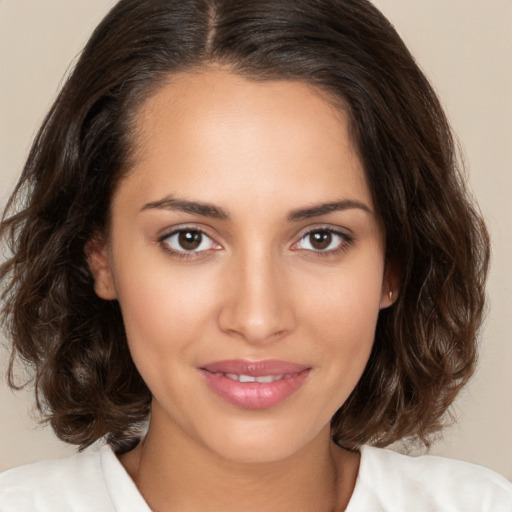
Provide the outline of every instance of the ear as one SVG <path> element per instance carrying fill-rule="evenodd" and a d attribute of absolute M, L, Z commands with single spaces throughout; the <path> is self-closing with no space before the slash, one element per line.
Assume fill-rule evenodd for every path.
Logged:
<path fill-rule="evenodd" d="M 117 293 L 115 288 L 113 276 L 110 263 L 107 243 L 103 235 L 97 233 L 85 244 L 85 253 L 89 267 L 94 279 L 94 289 L 96 294 L 101 298 L 105 300 L 113 300 L 117 298 Z"/>
<path fill-rule="evenodd" d="M 400 274 L 398 265 L 395 260 L 388 260 L 385 265 L 380 306 L 381 309 L 389 307 L 397 300 L 399 293 Z"/>

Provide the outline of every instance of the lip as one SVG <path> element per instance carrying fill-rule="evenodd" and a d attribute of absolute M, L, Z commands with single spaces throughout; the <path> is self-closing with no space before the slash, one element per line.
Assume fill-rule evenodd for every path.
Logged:
<path fill-rule="evenodd" d="M 265 409 L 278 405 L 299 390 L 309 375 L 311 368 L 300 364 L 277 360 L 250 361 L 246 360 L 227 360 L 213 362 L 203 365 L 199 369 L 211 390 L 227 402 L 235 406 L 246 409 Z M 275 376 L 284 377 L 272 382 L 240 382 L 226 376 L 225 374 L 243 375 L 253 377 Z"/>

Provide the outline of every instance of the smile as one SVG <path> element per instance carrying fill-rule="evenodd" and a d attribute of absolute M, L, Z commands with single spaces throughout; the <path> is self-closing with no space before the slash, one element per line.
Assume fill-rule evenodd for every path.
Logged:
<path fill-rule="evenodd" d="M 274 382 L 280 380 L 284 378 L 289 378 L 293 376 L 293 374 L 279 375 L 254 376 L 248 375 L 216 372 L 215 375 L 219 376 L 223 376 L 228 378 L 232 380 L 244 383 L 251 383 L 255 382 L 260 383 L 269 383 Z"/>
<path fill-rule="evenodd" d="M 278 405 L 300 389 L 310 373 L 311 367 L 283 361 L 267 360 L 258 362 L 241 360 L 230 360 L 211 363 L 202 366 L 200 370 L 209 388 L 219 397 L 230 404 L 243 409 L 266 409 Z"/>

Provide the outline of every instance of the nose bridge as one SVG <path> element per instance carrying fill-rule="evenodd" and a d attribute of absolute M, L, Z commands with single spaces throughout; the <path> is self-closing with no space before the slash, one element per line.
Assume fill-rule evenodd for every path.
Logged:
<path fill-rule="evenodd" d="M 229 285 L 219 318 L 220 326 L 222 330 L 241 336 L 249 343 L 265 343 L 285 334 L 293 328 L 294 322 L 294 315 L 293 306 L 286 282 L 287 278 L 281 260 L 277 254 L 273 254 L 271 250 L 254 246 L 250 249 L 242 251 L 237 255 L 233 257 L 229 264 Z"/>

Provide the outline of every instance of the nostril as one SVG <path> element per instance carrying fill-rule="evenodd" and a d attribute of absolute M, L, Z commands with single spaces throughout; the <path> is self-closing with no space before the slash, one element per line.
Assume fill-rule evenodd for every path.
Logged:
<path fill-rule="evenodd" d="M 285 336 L 294 329 L 295 321 L 288 305 L 272 305 L 271 307 L 257 308 L 235 301 L 231 303 L 224 304 L 221 309 L 218 316 L 218 324 L 220 329 L 229 335 L 243 338 L 249 343 L 265 343 L 275 341 Z"/>

